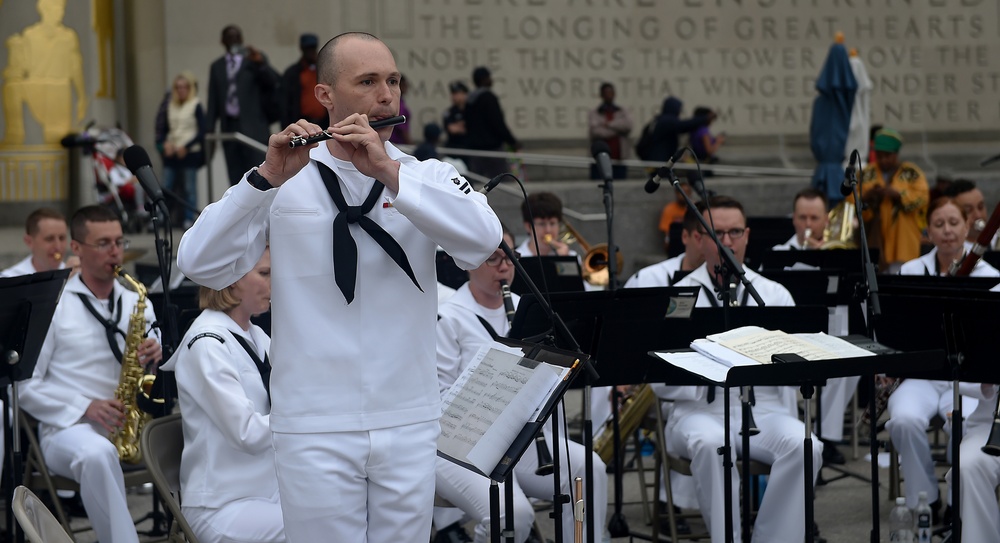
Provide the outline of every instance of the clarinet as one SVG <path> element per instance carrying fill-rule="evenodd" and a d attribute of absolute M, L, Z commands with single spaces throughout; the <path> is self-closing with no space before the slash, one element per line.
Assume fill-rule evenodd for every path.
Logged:
<path fill-rule="evenodd" d="M 540 476 L 544 476 L 552 474 L 554 470 L 553 460 L 543 433 L 543 429 L 540 427 L 535 437 L 535 444 L 538 461 L 538 466 L 535 473 Z M 512 326 L 515 310 L 510 289 L 506 281 L 502 280 L 500 282 L 502 296 L 506 315 L 509 325 Z"/>
<path fill-rule="evenodd" d="M 998 394 L 997 403 L 994 415 L 994 419 L 991 430 L 986 443 L 981 449 L 983 452 L 992 456 L 1000 456 L 1000 394 Z"/>

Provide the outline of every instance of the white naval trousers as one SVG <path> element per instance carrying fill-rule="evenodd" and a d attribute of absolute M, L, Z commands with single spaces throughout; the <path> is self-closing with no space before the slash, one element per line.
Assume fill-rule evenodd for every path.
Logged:
<path fill-rule="evenodd" d="M 291 543 L 312 543 L 320 541 L 385 543 L 429 541 L 433 503 L 437 437 L 440 431 L 439 420 L 427 422 L 368 431 L 290 434 L 274 432 L 273 437 L 282 513 L 287 540 Z"/>
<path fill-rule="evenodd" d="M 261 498 L 249 498 L 235 501 L 218 508 L 183 507 L 182 513 L 201 543 L 285 543 L 280 503 L 278 499 L 271 501 Z"/>
<path fill-rule="evenodd" d="M 927 429 L 931 419 L 936 413 L 947 421 L 947 414 L 952 410 L 953 402 L 952 384 L 947 381 L 942 381 L 915 379 L 906 379 L 889 397 L 887 408 L 890 417 L 885 426 L 889 433 L 894 447 L 900 458 L 900 471 L 905 480 L 904 491 L 908 507 L 915 509 L 918 503 L 918 494 L 922 491 L 927 492 L 928 502 L 936 502 L 939 498 L 939 490 L 927 434 Z M 972 412 L 964 410 L 968 403 L 963 401 L 963 411 Z"/>
<path fill-rule="evenodd" d="M 847 405 L 856 390 L 860 376 L 828 379 L 821 393 L 821 429 L 820 437 L 826 440 L 837 442 L 843 440 L 844 428 L 844 417 Z"/>
<path fill-rule="evenodd" d="M 70 478 L 80 483 L 80 496 L 98 540 L 107 543 L 138 543 L 138 535 L 128 508 L 123 474 L 117 450 L 100 427 L 88 422 L 82 422 L 65 429 L 43 436 L 40 442 L 44 459 L 50 471 L 64 477 Z"/>
<path fill-rule="evenodd" d="M 805 519 L 804 424 L 796 418 L 780 413 L 754 412 L 754 419 L 761 432 L 750 438 L 750 458 L 771 465 L 771 473 L 753 530 L 753 541 L 765 543 L 801 543 L 805 536 Z M 666 438 L 668 451 L 672 454 L 690 459 L 692 473 L 697 489 L 699 508 L 709 529 L 712 542 L 719 543 L 725 542 L 725 471 L 718 448 L 724 445 L 724 420 L 717 414 L 695 410 L 667 423 Z M 730 474 L 733 491 L 732 501 L 734 542 L 741 542 L 739 495 L 739 483 L 737 471 L 733 469 Z M 813 482 L 821 468 L 822 444 L 813 435 Z M 734 422 L 731 427 L 731 444 L 738 455 L 742 455 L 742 443 L 738 423 Z M 738 403 L 733 412 L 739 412 Z"/>
<path fill-rule="evenodd" d="M 1000 457 L 992 456 L 982 452 L 981 448 L 986 442 L 992 426 L 987 424 L 974 427 L 963 438 L 960 451 L 961 470 L 961 484 L 960 488 L 962 531 L 962 543 L 979 543 L 987 541 L 1000 541 L 1000 508 L 998 508 L 995 490 L 1000 483 Z"/>

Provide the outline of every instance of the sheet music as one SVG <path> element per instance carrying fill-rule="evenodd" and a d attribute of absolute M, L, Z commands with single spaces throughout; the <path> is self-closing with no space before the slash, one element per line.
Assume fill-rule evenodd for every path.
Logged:
<path fill-rule="evenodd" d="M 815 343 L 781 331 L 770 331 L 756 326 L 740 327 L 723 333 L 708 336 L 708 339 L 762 363 L 771 363 L 771 355 L 781 353 L 794 353 L 808 360 L 817 360 L 837 358 L 836 354 L 826 349 L 819 343 Z"/>
<path fill-rule="evenodd" d="M 715 383 L 724 384 L 729 370 L 728 366 L 698 352 L 654 352 L 656 356 L 664 360 L 674 366 L 703 377 Z"/>
<path fill-rule="evenodd" d="M 728 367 L 736 366 L 755 365 L 762 363 L 716 342 L 706 339 L 699 339 L 694 341 L 690 344 L 691 348 L 700 353 Z"/>
<path fill-rule="evenodd" d="M 833 355 L 831 358 L 850 358 L 871 356 L 875 356 L 875 353 L 859 347 L 843 339 L 820 332 L 821 333 L 810 333 L 796 334 L 797 337 L 813 343 L 817 345 Z"/>
<path fill-rule="evenodd" d="M 497 343 L 490 343 L 483 347 L 445 396 L 438 447 L 440 452 L 454 459 L 471 464 L 484 473 L 490 473 L 524 427 L 537 413 L 566 372 L 551 365 L 525 358 L 519 349 L 512 349 Z"/>

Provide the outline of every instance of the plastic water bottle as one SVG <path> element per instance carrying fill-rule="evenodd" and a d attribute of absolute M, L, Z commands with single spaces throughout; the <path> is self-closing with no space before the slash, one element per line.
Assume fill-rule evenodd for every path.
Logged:
<path fill-rule="evenodd" d="M 897 497 L 896 504 L 890 513 L 889 520 L 889 541 L 901 543 L 914 543 L 913 537 L 914 519 L 911 511 L 906 505 L 905 497 Z"/>
<path fill-rule="evenodd" d="M 916 537 L 915 541 L 918 543 L 931 543 L 932 531 L 932 512 L 928 502 L 927 492 L 920 491 L 918 505 L 915 511 L 916 523 Z"/>

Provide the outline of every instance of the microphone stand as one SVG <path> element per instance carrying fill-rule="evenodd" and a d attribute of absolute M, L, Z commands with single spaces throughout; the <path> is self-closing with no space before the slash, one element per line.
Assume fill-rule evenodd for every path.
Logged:
<path fill-rule="evenodd" d="M 735 276 L 760 308 L 766 304 L 747 277 L 745 271 L 741 263 L 737 262 L 731 249 L 722 244 L 715 231 L 701 213 L 694 213 L 706 235 L 710 236 L 717 248 L 720 256 L 720 263 L 714 271 L 724 277 L 726 283 L 721 290 L 721 297 L 725 327 L 729 329 L 729 311 L 730 303 L 735 295 L 735 284 L 731 278 Z M 730 437 L 729 400 L 729 386 L 724 388 L 724 444 L 720 451 L 723 458 L 724 469 L 728 473 L 733 467 L 732 447 Z M 743 406 L 742 429 L 742 438 L 745 460 L 744 473 L 749 473 L 749 438 L 751 433 L 749 425 L 750 404 L 749 392 L 743 386 L 741 392 Z M 731 541 L 733 532 L 732 509 L 732 481 L 727 475 L 724 479 L 725 507 L 725 530 L 727 539 Z M 747 512 L 742 518 L 744 541 L 750 541 L 749 508 L 749 485 L 745 484 L 743 494 L 744 506 Z M 670 176 L 672 185 L 683 198 L 690 209 L 697 209 L 695 204 L 680 186 L 680 180 L 670 168 Z"/>
<path fill-rule="evenodd" d="M 579 345 L 558 313 L 553 310 L 546 297 L 544 297 L 519 261 L 516 254 L 504 239 L 499 247 L 513 264 L 517 273 L 525 282 L 552 325 L 551 334 L 547 335 L 545 341 L 553 345 L 557 345 L 556 339 L 560 339 L 569 351 L 582 352 Z M 558 427 L 558 408 L 552 414 L 553 446 L 553 462 L 556 468 L 553 473 L 554 504 L 553 515 L 556 541 L 563 541 L 562 528 L 562 505 L 570 501 L 568 496 L 561 494 Z M 595 381 L 600 377 L 588 359 L 583 365 L 588 384 Z M 587 450 L 592 450 L 592 435 L 589 429 L 585 427 L 584 438 Z M 593 515 L 585 515 L 589 533 L 593 533 Z M 593 494 L 592 481 L 588 481 L 589 496 Z M 513 489 L 508 484 L 504 490 L 512 495 Z M 512 512 L 508 510 L 507 518 L 512 520 Z"/>
<path fill-rule="evenodd" d="M 862 212 L 862 202 L 856 167 L 849 166 L 845 173 L 845 181 L 849 186 L 855 202 L 855 212 L 858 223 L 863 270 L 863 281 L 855 294 L 858 302 L 866 302 L 866 329 L 868 337 L 874 340 L 874 330 L 875 322 L 881 315 L 875 266 L 871 259 Z M 878 543 L 880 539 L 879 521 L 880 523 L 878 480 L 878 450 L 875 405 L 875 382 L 874 375 L 865 376 L 868 380 L 869 412 L 871 422 L 869 431 L 871 462 L 872 518 L 871 543 Z M 860 164 L 860 154 L 854 149 L 853 154 L 859 154 L 857 164 Z"/>
<path fill-rule="evenodd" d="M 156 369 L 172 356 L 178 340 L 176 313 L 170 301 L 170 281 L 173 258 L 172 247 L 172 232 L 168 207 L 162 196 L 145 206 L 152 216 L 155 244 L 159 273 L 163 290 L 163 306 L 165 327 L 161 327 L 161 344 L 162 358 Z M 157 374 L 147 406 L 139 406 L 158 417 L 169 414 L 173 406 L 173 397 L 175 387 L 169 386 L 161 371 Z M 152 511 L 136 523 L 151 519 L 153 526 L 144 534 L 155 537 L 168 535 L 169 522 L 164 513 L 160 511 L 159 494 L 154 490 Z M 152 401 L 157 390 L 162 396 L 162 404 Z M 161 235 L 161 227 L 166 234 L 166 236 Z"/>
<path fill-rule="evenodd" d="M 627 520 L 622 512 L 623 498 L 623 474 L 624 464 L 621 455 L 621 440 L 619 423 L 618 402 L 614 400 L 612 410 L 612 440 L 614 451 L 614 494 L 615 508 L 608 522 L 609 535 L 614 538 L 628 536 L 630 532 Z M 608 290 L 612 292 L 618 289 L 617 248 L 614 242 L 613 228 L 614 216 L 613 177 L 605 178 L 602 186 L 606 220 L 608 252 L 607 268 L 609 273 Z M 589 384 L 584 389 L 584 404 L 587 408 L 584 413 L 584 434 L 588 444 L 585 460 L 585 469 L 588 476 L 592 478 L 594 474 L 592 448 L 592 420 L 589 413 L 591 388 Z M 594 504 L 593 485 L 588 484 L 586 490 L 586 504 Z M 587 522 L 587 542 L 594 542 L 593 522 Z M 612 397 L 617 399 L 617 391 L 612 388 Z"/>

